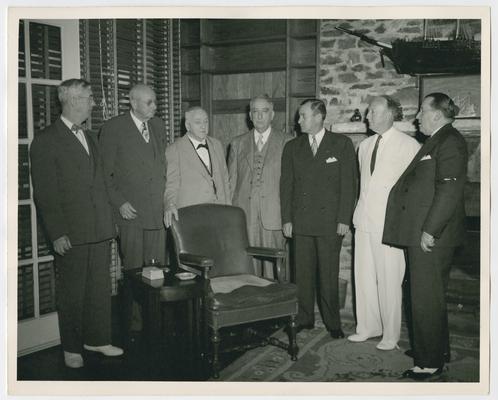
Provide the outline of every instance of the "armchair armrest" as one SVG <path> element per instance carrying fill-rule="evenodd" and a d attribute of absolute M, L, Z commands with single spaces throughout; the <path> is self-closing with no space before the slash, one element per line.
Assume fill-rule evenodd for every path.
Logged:
<path fill-rule="evenodd" d="M 281 259 L 286 257 L 286 253 L 285 250 L 275 248 L 261 247 L 248 247 L 246 250 L 249 255 L 254 256 L 260 257 L 277 258 L 281 258 Z"/>
<path fill-rule="evenodd" d="M 282 264 L 287 255 L 286 251 L 281 249 L 264 247 L 251 247 L 246 248 L 246 252 L 250 255 L 254 257 L 273 258 L 275 263 L 274 267 L 276 267 L 276 273 L 278 282 L 282 283 L 286 282 L 289 278 Z"/>
<path fill-rule="evenodd" d="M 201 273 L 205 279 L 208 277 L 208 273 L 211 268 L 214 264 L 213 260 L 204 256 L 187 253 L 181 253 L 179 256 L 179 260 L 182 265 L 189 268 L 187 268 L 190 272 L 197 273 Z"/>

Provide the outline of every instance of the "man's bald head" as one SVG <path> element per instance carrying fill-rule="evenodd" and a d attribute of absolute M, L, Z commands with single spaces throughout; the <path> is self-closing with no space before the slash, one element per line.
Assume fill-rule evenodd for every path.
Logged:
<path fill-rule="evenodd" d="M 156 103 L 156 97 L 155 93 L 153 89 L 147 85 L 143 84 L 137 84 L 132 87 L 129 93 L 129 97 L 132 110 L 134 115 L 139 119 L 144 122 L 148 120 L 154 116 L 157 108 Z"/>

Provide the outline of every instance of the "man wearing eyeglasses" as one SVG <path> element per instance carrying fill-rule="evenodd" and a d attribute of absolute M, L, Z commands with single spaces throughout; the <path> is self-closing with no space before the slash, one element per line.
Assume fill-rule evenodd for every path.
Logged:
<path fill-rule="evenodd" d="M 165 165 L 164 154 L 166 135 L 164 121 L 154 116 L 157 110 L 156 96 L 152 88 L 143 84 L 137 84 L 130 89 L 129 96 L 131 110 L 105 122 L 100 133 L 100 143 L 102 150 L 106 184 L 114 211 L 115 219 L 119 229 L 119 242 L 124 269 L 139 268 L 154 258 L 160 265 L 165 265 L 166 238 L 162 219 L 163 213 L 162 198 L 165 182 Z M 141 318 L 137 303 L 132 307 L 131 330 L 135 332 L 141 331 L 142 326 Z"/>
<path fill-rule="evenodd" d="M 30 149 L 32 177 L 35 201 L 54 251 L 57 279 L 56 283 L 59 326 L 65 364 L 71 368 L 79 368 L 83 366 L 82 350 L 97 352 L 107 356 L 118 356 L 124 353 L 121 349 L 111 345 L 111 289 L 109 268 L 110 262 L 110 241 L 115 235 L 110 204 L 105 186 L 99 149 L 95 140 L 82 125 L 88 118 L 94 105 L 92 90 L 89 83 L 81 79 L 70 79 L 61 83 L 58 89 L 58 96 L 62 106 L 62 116 L 54 123 L 36 135 Z"/>

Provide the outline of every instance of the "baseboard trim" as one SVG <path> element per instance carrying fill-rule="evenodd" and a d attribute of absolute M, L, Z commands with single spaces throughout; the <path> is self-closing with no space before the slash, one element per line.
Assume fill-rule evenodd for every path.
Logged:
<path fill-rule="evenodd" d="M 47 342 L 40 345 L 31 347 L 18 352 L 16 357 L 21 357 L 30 354 L 43 350 L 59 345 L 61 344 L 60 339 L 57 339 L 50 342 Z"/>

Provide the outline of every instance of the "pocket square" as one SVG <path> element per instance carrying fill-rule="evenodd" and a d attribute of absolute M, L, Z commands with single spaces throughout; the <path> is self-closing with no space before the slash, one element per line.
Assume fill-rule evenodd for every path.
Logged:
<path fill-rule="evenodd" d="M 338 160 L 334 157 L 331 157 L 327 158 L 325 162 L 328 164 L 328 163 L 337 162 Z"/>
<path fill-rule="evenodd" d="M 419 160 L 421 161 L 428 160 L 432 159 L 431 155 L 429 154 L 426 155 Z"/>

